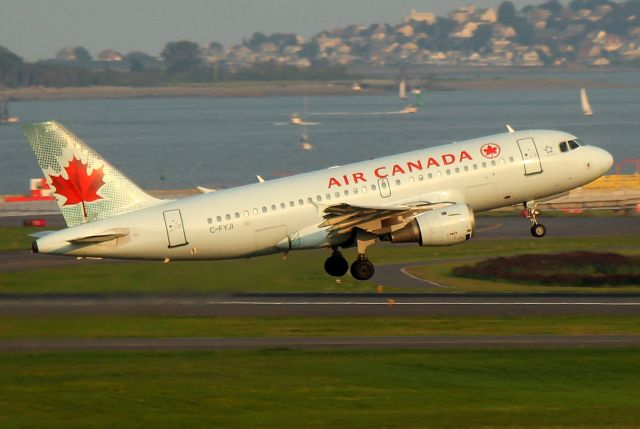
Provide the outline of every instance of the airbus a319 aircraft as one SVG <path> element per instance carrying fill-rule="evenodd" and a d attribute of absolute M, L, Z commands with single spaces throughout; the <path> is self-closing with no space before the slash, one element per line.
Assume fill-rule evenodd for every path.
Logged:
<path fill-rule="evenodd" d="M 353 278 L 366 280 L 372 277 L 375 268 L 366 255 L 367 248 L 379 240 L 395 243 L 417 243 L 421 246 L 446 246 L 464 242 L 474 236 L 474 212 L 521 204 L 531 223 L 533 237 L 545 236 L 545 228 L 537 219 L 536 202 L 565 192 L 595 180 L 611 168 L 614 159 L 606 150 L 583 144 L 577 137 L 564 132 L 543 130 L 515 131 L 415 151 L 234 188 L 201 194 L 177 200 L 161 200 L 150 196 L 59 123 L 44 122 L 25 126 L 25 132 L 47 181 L 53 191 L 68 227 L 59 231 L 41 233 L 32 245 L 33 252 L 74 256 L 170 261 L 177 260 L 213 260 L 251 257 L 295 250 L 325 248 L 333 251 L 323 266 L 330 276 L 344 276 L 350 266 L 339 250 L 355 246 L 358 254 L 350 269 Z"/>

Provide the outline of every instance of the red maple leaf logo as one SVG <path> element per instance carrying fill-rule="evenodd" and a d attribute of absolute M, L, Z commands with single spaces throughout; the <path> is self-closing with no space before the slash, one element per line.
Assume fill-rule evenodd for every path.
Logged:
<path fill-rule="evenodd" d="M 482 155 L 486 158 L 492 159 L 497 157 L 499 155 L 500 151 L 500 147 L 497 145 L 490 144 L 486 144 L 482 146 L 481 151 Z"/>
<path fill-rule="evenodd" d="M 90 203 L 104 198 L 96 193 L 106 184 L 103 179 L 104 173 L 102 168 L 93 170 L 90 176 L 88 173 L 88 166 L 74 156 L 65 169 L 68 179 L 64 179 L 62 175 L 56 176 L 50 176 L 51 180 L 51 184 L 55 189 L 55 193 L 67 198 L 63 206 L 82 204 L 84 217 L 87 217 L 85 203 Z"/>

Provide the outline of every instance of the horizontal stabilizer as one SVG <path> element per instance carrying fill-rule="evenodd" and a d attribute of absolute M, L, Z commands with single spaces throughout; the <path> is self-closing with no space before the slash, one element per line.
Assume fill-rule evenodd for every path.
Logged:
<path fill-rule="evenodd" d="M 202 193 L 207 193 L 214 192 L 217 190 L 199 186 L 197 186 L 197 190 Z"/>
<path fill-rule="evenodd" d="M 57 231 L 39 231 L 28 235 L 31 237 L 35 237 L 33 238 L 39 239 L 46 236 L 56 232 Z"/>
<path fill-rule="evenodd" d="M 77 238 L 69 240 L 68 241 L 73 244 L 99 243 L 105 242 L 124 237 L 129 234 L 125 232 L 117 232 L 113 231 L 111 232 L 84 237 Z"/>

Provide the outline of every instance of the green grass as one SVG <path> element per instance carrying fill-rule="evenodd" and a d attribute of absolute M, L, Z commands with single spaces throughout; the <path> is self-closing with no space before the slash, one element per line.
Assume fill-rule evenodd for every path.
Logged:
<path fill-rule="evenodd" d="M 324 273 L 323 263 L 329 252 L 325 250 L 292 252 L 285 261 L 280 255 L 275 255 L 247 260 L 160 263 L 156 262 L 122 263 L 115 265 L 105 260 L 90 264 L 79 260 L 77 265 L 46 269 L 0 273 L 0 293 L 36 294 L 47 293 L 209 293 L 222 293 L 243 291 L 266 292 L 308 291 L 317 292 L 373 292 L 376 286 L 375 277 L 372 282 L 359 282 L 348 276 L 343 277 L 341 285 Z M 522 253 L 544 253 L 592 249 L 623 249 L 627 252 L 637 251 L 640 236 L 615 236 L 611 237 L 567 238 L 477 241 L 449 247 L 431 248 L 421 248 L 417 246 L 395 245 L 374 246 L 369 253 L 371 260 L 378 264 L 503 255 Z M 422 288 L 414 289 L 386 287 L 385 291 L 414 291 L 433 292 L 433 289 Z M 349 260 L 355 259 L 355 251 L 351 249 L 345 253 Z M 46 258 L 46 255 L 27 255 L 24 257 Z"/>
<path fill-rule="evenodd" d="M 0 355 L 0 425 L 7 428 L 228 428 L 276 428 L 329 427 L 333 428 L 564 427 L 636 427 L 640 418 L 640 349 L 553 349 L 549 350 L 335 351 L 300 351 L 270 350 L 246 352 L 104 352 L 27 354 L 7 353 Z"/>
<path fill-rule="evenodd" d="M 443 335 L 584 335 L 607 334 L 640 334 L 640 318 L 631 316 L 590 316 L 504 317 L 365 317 L 293 318 L 271 317 L 199 317 L 96 315 L 84 316 L 62 315 L 58 316 L 38 315 L 0 316 L 0 339 L 5 340 L 28 338 L 58 339 L 63 338 L 208 337 L 314 337 L 337 336 L 420 336 Z M 393 316 L 393 309 L 388 312 Z"/>
<path fill-rule="evenodd" d="M 31 244 L 34 238 L 28 235 L 33 233 L 42 231 L 44 229 L 36 227 L 0 227 L 0 251 L 25 250 L 31 250 Z"/>

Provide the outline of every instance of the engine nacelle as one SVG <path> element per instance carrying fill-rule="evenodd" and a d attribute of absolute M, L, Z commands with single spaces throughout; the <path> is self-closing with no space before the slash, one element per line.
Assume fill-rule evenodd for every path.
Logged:
<path fill-rule="evenodd" d="M 475 228 L 475 218 L 471 207 L 466 204 L 456 204 L 451 206 L 426 212 L 416 217 L 413 221 L 403 228 L 390 234 L 390 241 L 394 243 L 402 243 L 417 242 L 422 246 L 445 246 L 464 242 L 473 236 Z"/>

